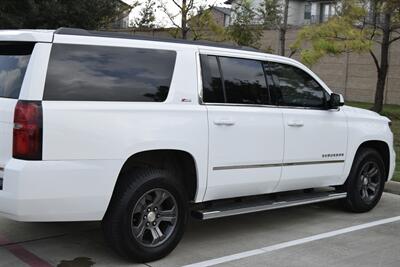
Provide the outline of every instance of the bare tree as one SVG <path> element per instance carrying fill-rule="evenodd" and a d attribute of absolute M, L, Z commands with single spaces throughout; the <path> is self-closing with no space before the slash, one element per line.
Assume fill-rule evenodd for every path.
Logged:
<path fill-rule="evenodd" d="M 167 1 L 172 1 L 174 5 L 178 8 L 178 12 L 176 13 L 171 12 L 168 7 L 166 2 L 162 1 L 159 7 L 160 7 L 167 16 L 171 22 L 180 32 L 180 36 L 183 40 L 188 38 L 188 33 L 190 29 L 188 25 L 189 17 L 191 13 L 195 10 L 195 0 L 169 0 Z M 180 23 L 177 23 L 176 20 L 179 16 L 180 18 Z"/>
<path fill-rule="evenodd" d="M 389 67 L 389 52 L 391 44 L 392 44 L 400 39 L 400 4 L 398 0 L 372 0 L 370 1 L 372 12 L 370 18 L 365 20 L 364 23 L 368 28 L 372 28 L 371 32 L 370 39 L 380 46 L 380 60 L 372 49 L 369 50 L 377 69 L 377 80 L 375 96 L 373 110 L 379 112 L 383 109 L 384 94 Z"/>

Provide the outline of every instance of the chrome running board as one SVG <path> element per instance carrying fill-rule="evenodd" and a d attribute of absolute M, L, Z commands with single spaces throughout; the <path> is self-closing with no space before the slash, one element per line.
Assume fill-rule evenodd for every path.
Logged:
<path fill-rule="evenodd" d="M 273 199 L 260 198 L 245 200 L 238 202 L 221 203 L 212 205 L 208 208 L 197 210 L 192 210 L 192 216 L 198 219 L 205 220 L 250 213 L 271 210 L 290 207 L 322 202 L 346 198 L 348 193 L 344 193 L 328 191 L 329 192 L 317 192 L 289 194 L 277 195 L 277 197 Z"/>

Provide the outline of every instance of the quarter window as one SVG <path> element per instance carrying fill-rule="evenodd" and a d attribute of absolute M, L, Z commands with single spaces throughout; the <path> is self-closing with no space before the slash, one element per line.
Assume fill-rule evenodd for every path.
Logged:
<path fill-rule="evenodd" d="M 7 42 L 1 42 L 0 45 L 0 97 L 11 98 L 18 99 L 25 74 L 34 46 L 34 43 L 15 42 L 11 43 Z"/>
<path fill-rule="evenodd" d="M 175 65 L 176 55 L 175 51 L 147 49 L 81 45 L 53 44 L 44 93 L 44 100 L 99 101 L 128 101 L 151 102 L 162 102 L 167 98 Z"/>
<path fill-rule="evenodd" d="M 213 56 L 201 55 L 202 76 L 203 84 L 203 101 L 207 103 L 224 103 L 225 101 L 221 76 L 219 67 L 219 63 L 217 57 Z"/>
<path fill-rule="evenodd" d="M 265 75 L 261 61 L 235 58 L 221 57 L 218 59 L 220 60 L 222 75 L 224 81 L 224 85 L 227 103 L 252 104 L 268 104 L 268 89 L 266 83 Z"/>
<path fill-rule="evenodd" d="M 274 85 L 272 89 L 271 95 L 273 95 L 275 104 L 286 106 L 323 108 L 325 107 L 326 101 L 326 92 L 317 81 L 314 80 L 309 74 L 298 68 L 290 65 L 271 62 L 268 63 L 270 72 Z"/>

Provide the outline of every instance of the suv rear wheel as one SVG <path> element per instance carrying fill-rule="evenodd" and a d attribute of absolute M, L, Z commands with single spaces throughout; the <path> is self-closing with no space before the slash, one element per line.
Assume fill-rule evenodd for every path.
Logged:
<path fill-rule="evenodd" d="M 136 170 L 127 173 L 120 177 L 123 181 L 116 190 L 109 208 L 103 221 L 103 229 L 106 240 L 116 252 L 120 255 L 138 262 L 145 262 L 157 260 L 169 254 L 176 246 L 182 237 L 187 220 L 188 208 L 188 202 L 187 197 L 182 187 L 173 177 L 172 173 L 162 170 Z"/>
<path fill-rule="evenodd" d="M 347 192 L 347 197 L 344 201 L 344 206 L 349 210 L 355 212 L 366 212 L 374 208 L 381 198 L 383 192 L 385 181 L 385 170 L 384 163 L 380 154 L 375 149 L 369 148 L 364 148 L 357 153 L 357 154 L 347 181 L 344 187 Z"/>

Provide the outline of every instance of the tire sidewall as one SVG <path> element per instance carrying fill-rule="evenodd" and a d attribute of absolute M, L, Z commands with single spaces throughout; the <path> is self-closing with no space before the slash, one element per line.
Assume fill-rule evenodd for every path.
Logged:
<path fill-rule="evenodd" d="M 187 223 L 188 215 L 188 203 L 186 195 L 180 185 L 172 178 L 170 173 L 158 170 L 149 172 L 142 176 L 146 178 L 141 184 L 135 187 L 130 187 L 126 190 L 118 208 L 118 211 L 114 214 L 119 222 L 120 231 L 119 235 L 122 239 L 123 247 L 125 251 L 125 255 L 132 258 L 137 261 L 152 261 L 163 257 L 170 253 L 176 246 L 183 235 Z M 170 237 L 163 243 L 156 247 L 146 247 L 140 244 L 134 237 L 131 230 L 131 216 L 135 205 L 140 198 L 147 192 L 157 188 L 167 190 L 175 198 L 178 208 L 178 214 L 177 223 Z"/>
<path fill-rule="evenodd" d="M 351 210 L 358 212 L 365 212 L 370 210 L 376 206 L 380 199 L 383 193 L 385 181 L 385 167 L 382 159 L 380 155 L 376 150 L 372 149 L 364 149 L 358 153 L 355 160 L 355 164 L 353 166 L 346 186 L 348 195 L 347 200 L 347 204 Z M 381 178 L 379 186 L 378 193 L 373 201 L 369 203 L 364 202 L 362 199 L 358 189 L 361 183 L 362 182 L 360 178 L 362 169 L 365 163 L 369 162 L 371 161 L 375 162 L 378 166 L 381 174 Z"/>

